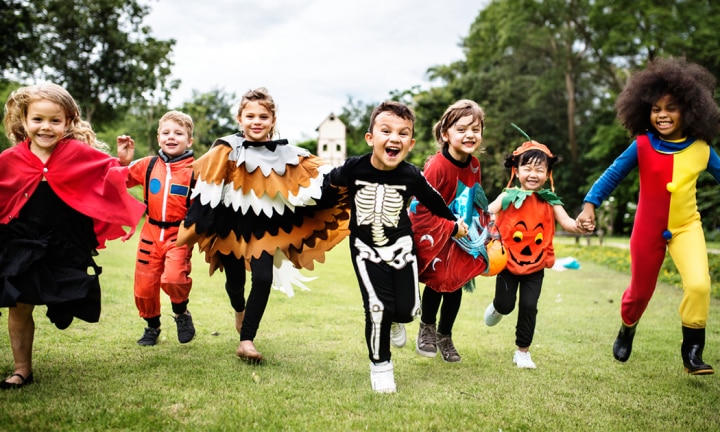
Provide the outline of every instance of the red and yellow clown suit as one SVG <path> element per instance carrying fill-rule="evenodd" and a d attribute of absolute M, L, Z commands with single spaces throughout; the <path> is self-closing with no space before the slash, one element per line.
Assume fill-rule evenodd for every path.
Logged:
<path fill-rule="evenodd" d="M 149 156 L 133 162 L 130 166 L 130 171 L 126 186 L 142 185 L 147 204 L 147 213 L 138 246 L 134 288 L 135 302 L 141 317 L 146 318 L 161 316 L 160 288 L 166 293 L 174 304 L 187 302 L 193 281 L 190 277 L 192 248 L 185 245 L 180 246 L 176 244 L 179 228 L 189 206 L 193 175 L 192 165 L 194 157 L 191 149 L 181 155 L 170 159 L 161 150 L 157 157 Z"/>
<path fill-rule="evenodd" d="M 638 205 L 630 241 L 631 267 L 631 281 L 622 298 L 621 315 L 624 325 L 634 326 L 643 314 L 655 290 L 658 276 L 667 248 L 681 276 L 684 293 L 679 309 L 683 327 L 694 329 L 704 329 L 708 318 L 711 286 L 706 245 L 696 201 L 696 183 L 701 172 L 706 170 L 712 174 L 716 181 L 720 182 L 720 157 L 705 141 L 689 138 L 676 141 L 665 141 L 651 133 L 640 136 L 623 152 L 595 183 L 584 200 L 598 207 L 633 168 L 639 167 L 640 187 Z"/>

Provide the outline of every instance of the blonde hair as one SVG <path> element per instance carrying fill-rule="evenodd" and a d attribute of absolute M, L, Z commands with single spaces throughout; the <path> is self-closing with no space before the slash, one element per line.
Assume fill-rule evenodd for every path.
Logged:
<path fill-rule="evenodd" d="M 446 109 L 440 120 L 435 125 L 433 131 L 435 139 L 441 147 L 448 145 L 442 138 L 442 134 L 447 132 L 450 128 L 462 118 L 468 116 L 472 116 L 472 121 L 479 121 L 483 132 L 484 132 L 484 126 L 485 114 L 482 108 L 474 101 L 467 99 L 462 99 L 457 101 Z"/>
<path fill-rule="evenodd" d="M 189 137 L 192 138 L 194 129 L 194 124 L 192 118 L 188 115 L 182 112 L 174 110 L 171 110 L 163 115 L 160 119 L 158 123 L 158 133 L 160 133 L 160 125 L 165 121 L 172 121 L 185 128 L 186 128 Z"/>
<path fill-rule="evenodd" d="M 99 149 L 106 150 L 108 146 L 96 140 L 96 134 L 92 129 L 90 123 L 81 118 L 80 108 L 67 90 L 57 84 L 49 83 L 43 83 L 19 88 L 10 94 L 4 108 L 4 125 L 7 137 L 14 145 L 28 138 L 27 132 L 24 125 L 26 120 L 28 107 L 31 103 L 42 100 L 47 100 L 55 103 L 61 107 L 66 116 L 67 124 L 66 137 L 77 139 Z"/>
<path fill-rule="evenodd" d="M 250 90 L 244 94 L 241 100 L 236 117 L 239 122 L 240 120 L 242 112 L 249 102 L 256 102 L 267 109 L 271 114 L 274 120 L 276 117 L 276 104 L 265 87 L 260 87 L 253 90 Z M 276 132 L 275 125 L 270 129 L 269 138 L 272 139 Z"/>

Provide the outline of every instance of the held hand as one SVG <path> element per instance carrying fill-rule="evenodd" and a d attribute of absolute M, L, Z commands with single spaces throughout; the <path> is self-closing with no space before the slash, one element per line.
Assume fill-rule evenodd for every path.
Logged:
<path fill-rule="evenodd" d="M 117 137 L 116 141 L 117 143 L 117 154 L 119 159 L 122 166 L 126 166 L 132 162 L 134 155 L 134 140 L 130 136 L 126 135 L 122 135 Z"/>
<path fill-rule="evenodd" d="M 454 237 L 458 239 L 464 237 L 468 234 L 468 227 L 464 220 L 461 219 L 456 222 L 458 228 L 457 232 Z"/>
<path fill-rule="evenodd" d="M 595 215 L 594 206 L 586 204 L 582 211 L 576 219 L 576 226 L 586 232 L 590 232 L 594 231 L 595 227 Z"/>

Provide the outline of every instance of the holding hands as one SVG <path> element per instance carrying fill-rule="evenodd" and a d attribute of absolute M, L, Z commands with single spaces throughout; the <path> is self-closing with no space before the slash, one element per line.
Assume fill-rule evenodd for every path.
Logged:
<path fill-rule="evenodd" d="M 578 228 L 586 232 L 593 232 L 595 228 L 595 207 L 593 204 L 586 202 L 584 205 L 583 209 L 576 219 L 576 223 Z"/>
<path fill-rule="evenodd" d="M 454 236 L 454 238 L 458 239 L 466 236 L 467 235 L 469 230 L 467 225 L 464 221 L 463 219 L 458 219 L 456 223 L 456 224 L 458 228 L 457 232 Z"/>

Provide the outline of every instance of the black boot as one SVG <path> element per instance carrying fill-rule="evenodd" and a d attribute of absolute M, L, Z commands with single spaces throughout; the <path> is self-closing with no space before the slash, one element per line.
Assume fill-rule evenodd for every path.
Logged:
<path fill-rule="evenodd" d="M 685 369 L 689 374 L 697 375 L 714 374 L 712 366 L 704 363 L 702 359 L 702 355 L 705 343 L 705 329 L 696 329 L 682 326 L 683 339 L 681 349 L 681 353 Z"/>
<path fill-rule="evenodd" d="M 628 326 L 623 323 L 613 346 L 613 354 L 616 360 L 623 362 L 625 362 L 629 359 L 632 349 L 632 344 L 636 329 L 637 323 L 632 326 Z"/>

